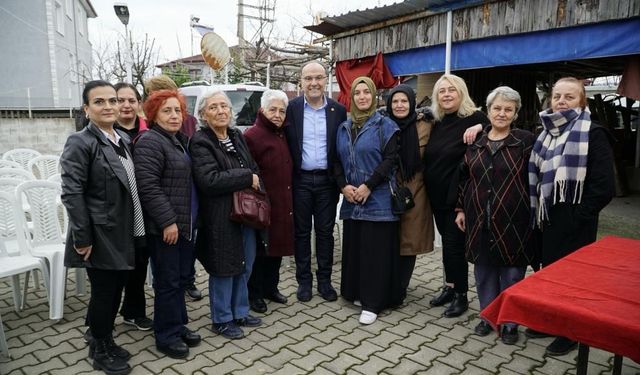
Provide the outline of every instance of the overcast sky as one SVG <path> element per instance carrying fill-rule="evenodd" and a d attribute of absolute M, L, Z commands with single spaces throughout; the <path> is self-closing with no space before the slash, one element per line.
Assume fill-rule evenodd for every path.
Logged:
<path fill-rule="evenodd" d="M 191 15 L 199 16 L 201 24 L 214 27 L 214 31 L 224 38 L 229 46 L 237 44 L 236 32 L 237 22 L 237 0 L 125 0 L 130 12 L 129 29 L 133 34 L 135 40 L 143 39 L 145 33 L 154 38 L 158 53 L 158 63 L 164 62 L 191 55 L 191 30 L 189 26 Z M 301 27 L 312 24 L 312 14 L 323 12 L 330 16 L 342 14 L 350 11 L 386 5 L 402 0 L 277 0 L 276 5 L 274 29 L 272 35 L 284 40 L 310 43 L 311 36 Z M 91 2 L 98 15 L 96 19 L 89 19 L 90 38 L 95 48 L 113 44 L 124 35 L 124 27 L 115 14 L 113 7 L 114 1 L 104 0 L 92 0 Z M 249 21 L 245 27 L 245 39 L 250 39 L 256 32 L 257 21 Z M 193 35 L 193 54 L 199 54 L 200 35 L 194 30 Z M 245 4 L 259 5 L 260 0 L 245 0 Z M 245 13 L 258 15 L 255 10 L 247 9 Z M 293 29 L 295 36 L 290 38 Z"/>

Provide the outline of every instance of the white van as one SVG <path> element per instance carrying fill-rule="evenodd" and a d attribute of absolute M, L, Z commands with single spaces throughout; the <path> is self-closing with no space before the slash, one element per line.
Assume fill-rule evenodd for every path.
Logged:
<path fill-rule="evenodd" d="M 178 90 L 185 96 L 188 112 L 197 118 L 196 110 L 203 94 L 210 90 L 220 90 L 225 92 L 231 100 L 235 125 L 244 130 L 252 125 L 255 121 L 260 104 L 262 93 L 268 89 L 258 83 L 253 82 L 245 84 L 210 85 L 205 81 L 198 81 L 196 82 L 183 84 Z"/>

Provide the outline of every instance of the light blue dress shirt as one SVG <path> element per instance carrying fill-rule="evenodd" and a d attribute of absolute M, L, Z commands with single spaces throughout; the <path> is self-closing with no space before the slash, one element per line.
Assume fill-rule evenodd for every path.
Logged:
<path fill-rule="evenodd" d="M 304 102 L 303 138 L 302 141 L 302 158 L 301 169 L 309 171 L 321 169 L 328 169 L 327 156 L 327 137 L 326 114 L 325 109 L 327 105 L 326 97 L 323 97 L 323 104 L 320 108 L 316 109 L 309 105 L 305 96 Z"/>

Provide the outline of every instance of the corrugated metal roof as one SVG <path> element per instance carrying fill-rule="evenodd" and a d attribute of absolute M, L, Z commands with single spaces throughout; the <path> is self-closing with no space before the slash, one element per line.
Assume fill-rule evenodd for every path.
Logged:
<path fill-rule="evenodd" d="M 402 2 L 380 7 L 376 7 L 369 9 L 357 10 L 340 15 L 322 18 L 322 22 L 317 25 L 305 26 L 304 28 L 323 35 L 334 35 L 344 31 L 367 25 L 373 24 L 419 12 L 429 10 L 437 13 L 476 5 L 488 1 L 484 0 L 407 0 Z"/>

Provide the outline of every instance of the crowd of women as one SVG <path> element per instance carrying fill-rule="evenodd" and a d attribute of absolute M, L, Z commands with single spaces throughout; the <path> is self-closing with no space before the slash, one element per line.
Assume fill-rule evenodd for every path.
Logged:
<path fill-rule="evenodd" d="M 141 98 L 134 86 L 93 80 L 85 85 L 83 100 L 88 126 L 68 138 L 62 157 L 63 202 L 70 216 L 65 262 L 68 267 L 86 267 L 91 284 L 91 296 L 87 313 L 89 355 L 95 368 L 110 374 L 128 374 L 130 353 L 115 343 L 112 332 L 125 286 L 124 321 L 144 328 L 153 326 L 157 351 L 173 358 L 185 358 L 202 339 L 188 327 L 185 293 L 193 284 L 195 256 L 208 273 L 212 331 L 231 339 L 243 338 L 243 328 L 260 326 L 263 322 L 248 311 L 266 312 L 265 299 L 284 304 L 288 300 L 278 289 L 281 258 L 294 254 L 294 225 L 292 185 L 292 159 L 285 134 L 288 97 L 278 89 L 265 91 L 255 125 L 244 133 L 234 127 L 230 100 L 223 91 L 213 90 L 204 95 L 195 111 L 202 127 L 196 131 L 183 129 L 189 122 L 184 99 L 175 88 L 152 91 L 142 105 L 146 121 L 137 116 Z M 442 237 L 445 284 L 429 304 L 444 307 L 444 317 L 458 317 L 468 309 L 468 263 L 473 263 L 480 308 L 487 306 L 499 293 L 525 277 L 527 266 L 546 266 L 595 239 L 598 213 L 613 197 L 612 154 L 606 130 L 591 122 L 582 81 L 562 77 L 553 87 L 550 108 L 540 113 L 543 129 L 539 136 L 512 126 L 522 105 L 519 93 L 503 85 L 486 96 L 486 115 L 475 106 L 463 79 L 447 73 L 434 84 L 431 110 L 416 110 L 416 94 L 406 84 L 395 87 L 387 96 L 385 114 L 377 110 L 377 90 L 372 80 L 361 76 L 352 83 L 350 118 L 338 126 L 335 137 L 335 161 L 329 167 L 344 198 L 339 212 L 344 224 L 340 295 L 361 308 L 360 323 L 372 325 L 381 311 L 403 305 L 418 255 L 433 251 L 434 223 Z M 271 202 L 271 225 L 262 231 L 230 219 L 233 193 L 244 189 L 265 190 Z M 154 303 L 153 322 L 146 317 L 143 284 L 149 257 L 153 273 Z M 570 339 L 559 337 L 547 349 L 547 354 L 565 354 L 576 346 Z M 519 338 L 516 324 L 504 324 L 499 333 L 504 344 L 514 344 Z M 405 186 L 411 194 L 406 198 L 413 204 L 397 205 L 396 198 Z M 474 331 L 485 336 L 494 329 L 481 319 Z M 543 337 L 545 333 L 525 330 L 529 337 Z M 323 79 L 320 75 L 309 80 L 312 84 Z"/>

